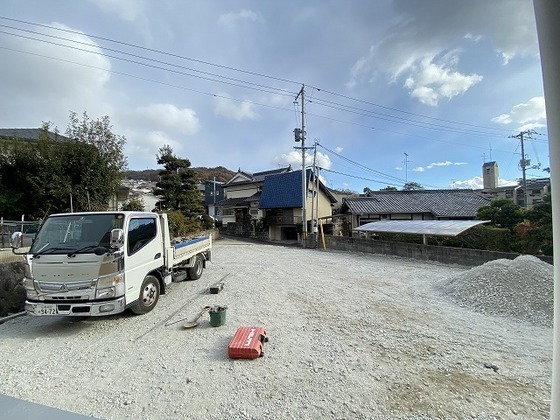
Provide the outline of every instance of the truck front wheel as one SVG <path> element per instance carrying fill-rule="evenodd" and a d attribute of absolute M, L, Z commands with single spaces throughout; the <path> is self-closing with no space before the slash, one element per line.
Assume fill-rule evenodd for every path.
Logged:
<path fill-rule="evenodd" d="M 160 285 L 158 279 L 151 275 L 147 275 L 142 284 L 138 300 L 131 306 L 131 310 L 136 314 L 144 314 L 152 310 L 156 305 L 158 301 L 160 293 Z"/>
<path fill-rule="evenodd" d="M 196 255 L 194 265 L 193 267 L 187 269 L 188 278 L 191 280 L 196 280 L 200 278 L 202 274 L 203 270 L 203 265 L 204 265 L 202 257 L 200 255 Z"/>

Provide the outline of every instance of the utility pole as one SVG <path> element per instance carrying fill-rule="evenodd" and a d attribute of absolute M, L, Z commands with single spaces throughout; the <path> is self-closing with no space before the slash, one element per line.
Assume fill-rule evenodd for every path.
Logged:
<path fill-rule="evenodd" d="M 297 101 L 298 98 L 301 97 L 301 129 L 297 128 L 294 131 L 295 137 L 295 141 L 301 141 L 302 159 L 302 243 L 304 246 L 304 242 L 307 238 L 307 216 L 306 212 L 307 190 L 306 179 L 305 156 L 306 149 L 305 146 L 305 138 L 306 134 L 305 129 L 305 99 L 304 97 L 305 93 L 303 84 L 302 87 L 295 99 Z"/>
<path fill-rule="evenodd" d="M 524 137 L 525 135 L 529 136 L 535 132 L 532 130 L 528 130 L 521 132 L 517 135 L 510 137 L 520 139 L 521 149 L 521 157 L 519 165 L 522 171 L 522 181 L 524 197 L 524 203 L 523 207 L 525 208 L 529 207 L 527 201 L 528 197 L 526 177 L 526 169 L 530 162 L 530 161 L 526 159 L 524 148 Z"/>
<path fill-rule="evenodd" d="M 215 218 L 216 216 L 216 178 L 214 175 L 213 180 L 213 213 L 211 216 Z"/>
<path fill-rule="evenodd" d="M 312 190 L 311 211 L 311 218 L 312 222 L 311 231 L 312 233 L 316 233 L 315 214 L 315 193 L 316 193 L 314 184 L 312 183 L 310 178 L 310 183 L 313 187 Z M 312 173 L 315 178 L 316 178 L 316 166 L 317 142 L 315 142 L 314 147 L 314 151 L 312 169 Z"/>

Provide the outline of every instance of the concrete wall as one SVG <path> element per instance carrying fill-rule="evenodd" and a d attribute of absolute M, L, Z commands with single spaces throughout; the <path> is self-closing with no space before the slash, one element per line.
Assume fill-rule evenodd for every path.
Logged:
<path fill-rule="evenodd" d="M 446 247 L 416 244 L 373 240 L 369 239 L 353 238 L 342 236 L 337 236 L 325 235 L 326 249 L 379 254 L 391 255 L 422 260 L 436 261 L 448 264 L 456 264 L 468 266 L 477 266 L 496 259 L 514 259 L 521 254 L 515 253 L 511 253 L 463 248 Z M 540 259 L 551 264 L 553 263 L 553 257 L 539 256 Z M 313 237 L 308 240 L 309 247 L 315 247 L 315 238 Z M 323 248 L 322 239 L 319 237 L 318 248 Z"/>

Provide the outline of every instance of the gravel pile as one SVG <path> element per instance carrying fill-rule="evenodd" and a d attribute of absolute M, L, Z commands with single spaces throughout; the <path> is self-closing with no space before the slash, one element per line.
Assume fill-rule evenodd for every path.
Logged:
<path fill-rule="evenodd" d="M 501 259 L 489 262 L 465 272 L 454 276 L 442 283 L 443 292 L 461 306 L 469 307 L 479 312 L 491 315 L 508 316 L 529 322 L 535 325 L 552 327 L 553 321 L 553 289 L 554 283 L 553 266 L 532 256 L 524 255 L 513 260 Z"/>

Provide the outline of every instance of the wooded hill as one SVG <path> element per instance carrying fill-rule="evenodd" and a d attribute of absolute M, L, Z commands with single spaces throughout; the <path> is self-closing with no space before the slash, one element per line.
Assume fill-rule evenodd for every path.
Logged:
<path fill-rule="evenodd" d="M 230 180 L 236 172 L 230 170 L 221 166 L 213 168 L 199 167 L 195 168 L 191 168 L 195 173 L 196 181 L 200 183 L 213 180 L 215 179 L 218 182 L 226 182 Z M 141 180 L 155 182 L 159 181 L 159 174 L 161 170 L 157 169 L 147 169 L 149 170 L 135 171 L 125 171 L 125 179 Z"/>

